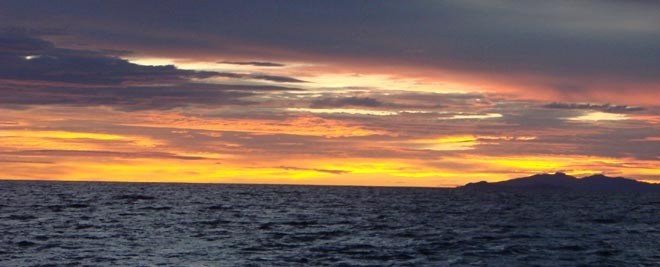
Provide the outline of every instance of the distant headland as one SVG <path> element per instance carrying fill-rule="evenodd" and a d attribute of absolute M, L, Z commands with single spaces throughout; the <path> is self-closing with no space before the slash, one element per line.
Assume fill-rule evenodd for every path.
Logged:
<path fill-rule="evenodd" d="M 553 174 L 546 173 L 540 174 L 498 182 L 491 183 L 483 181 L 475 183 L 469 183 L 463 186 L 458 187 L 459 189 L 483 191 L 517 190 L 526 191 L 569 191 L 592 192 L 660 192 L 660 185 L 642 182 L 632 179 L 621 177 L 610 177 L 600 174 L 579 178 L 561 172 L 557 172 Z"/>

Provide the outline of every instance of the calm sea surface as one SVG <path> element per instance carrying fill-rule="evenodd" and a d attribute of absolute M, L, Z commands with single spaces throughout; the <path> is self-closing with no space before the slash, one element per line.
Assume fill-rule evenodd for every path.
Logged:
<path fill-rule="evenodd" d="M 444 189 L 230 185 L 21 182 L 0 181 L 0 266 L 660 266 L 660 195 L 525 193 L 481 193 Z"/>

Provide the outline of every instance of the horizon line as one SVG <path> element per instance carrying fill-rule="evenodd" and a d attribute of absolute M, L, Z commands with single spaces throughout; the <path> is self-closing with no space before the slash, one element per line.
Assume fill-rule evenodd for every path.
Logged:
<path fill-rule="evenodd" d="M 124 183 L 128 184 L 132 183 L 137 184 L 184 184 L 193 185 L 197 184 L 202 185 L 255 185 L 278 186 L 302 186 L 335 187 L 364 187 L 387 188 L 425 188 L 448 189 L 456 189 L 471 183 L 477 183 L 481 182 L 494 183 L 506 181 L 514 179 L 525 178 L 537 175 L 562 173 L 569 176 L 579 179 L 596 175 L 602 175 L 613 178 L 623 178 L 645 183 L 657 185 L 660 185 L 660 181 L 639 180 L 637 179 L 621 176 L 609 176 L 603 173 L 593 174 L 579 177 L 567 174 L 558 170 L 557 172 L 541 172 L 527 176 L 511 178 L 499 181 L 490 182 L 482 180 L 454 186 L 425 186 L 403 185 L 371 185 L 349 184 L 313 184 L 291 183 L 252 183 L 222 182 L 215 182 L 203 181 L 199 182 L 189 181 L 134 181 L 112 180 L 68 180 L 66 179 L 58 180 L 19 178 L 14 179 L 10 178 L 0 178 L 0 182 L 10 181 L 25 182 L 47 182 L 88 183 Z"/>

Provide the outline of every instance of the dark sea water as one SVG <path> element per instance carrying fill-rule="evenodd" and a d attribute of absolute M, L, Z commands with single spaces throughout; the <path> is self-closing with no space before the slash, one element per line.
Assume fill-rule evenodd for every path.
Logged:
<path fill-rule="evenodd" d="M 529 193 L 482 193 L 445 189 L 235 185 L 13 182 L 0 180 L 0 266 L 660 266 L 660 195 Z"/>

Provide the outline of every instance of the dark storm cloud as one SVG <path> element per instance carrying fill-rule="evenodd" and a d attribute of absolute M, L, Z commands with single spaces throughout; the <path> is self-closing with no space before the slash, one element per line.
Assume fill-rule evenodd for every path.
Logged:
<path fill-rule="evenodd" d="M 215 77 L 226 77 L 240 79 L 258 79 L 283 82 L 303 82 L 293 78 L 280 76 L 256 75 L 185 70 L 179 69 L 174 66 L 145 66 L 131 63 L 126 60 L 116 57 L 116 55 L 130 53 L 129 51 L 104 50 L 94 51 L 56 48 L 52 43 L 39 38 L 10 32 L 0 33 L 0 77 L 1 83 L 0 104 L 18 107 L 22 105 L 44 105 L 51 104 L 80 106 L 95 105 L 105 105 L 127 110 L 142 109 L 166 109 L 189 105 L 243 105 L 255 103 L 241 99 L 259 92 L 276 91 L 293 91 L 299 89 L 275 86 L 212 84 L 196 83 L 191 80 Z"/>
<path fill-rule="evenodd" d="M 560 77 L 611 77 L 630 80 L 658 81 L 660 76 L 660 19 L 657 15 L 660 6 L 650 1 L 563 1 L 541 2 L 485 1 L 413 1 L 405 4 L 379 1 L 315 1 L 293 2 L 214 1 L 182 6 L 185 2 L 170 1 L 110 2 L 71 1 L 67 3 L 35 1 L 4 1 L 1 6 L 6 12 L 6 23 L 47 25 L 55 23 L 51 18 L 57 15 L 59 24 L 69 25 L 72 33 L 86 40 L 159 50 L 218 51 L 247 56 L 256 53 L 254 49 L 243 50 L 244 44 L 268 48 L 257 53 L 277 56 L 275 51 L 297 51 L 309 54 L 344 58 L 382 60 L 504 75 L 532 73 Z"/>
<path fill-rule="evenodd" d="M 68 34 L 67 29 L 68 27 L 61 28 L 51 27 L 46 26 L 44 27 L 33 28 L 27 27 L 22 27 L 11 26 L 7 27 L 0 27 L 0 32 L 21 36 L 36 36 L 40 37 L 49 36 L 60 36 Z"/>
<path fill-rule="evenodd" d="M 555 109 L 573 109 L 592 110 L 596 110 L 605 112 L 616 113 L 621 113 L 641 111 L 646 110 L 642 107 L 622 105 L 603 104 L 585 103 L 566 103 L 556 102 L 554 103 L 547 104 L 543 106 L 544 108 Z"/>
<path fill-rule="evenodd" d="M 261 67 L 282 67 L 286 65 L 284 64 L 272 62 L 251 61 L 220 61 L 222 62 L 217 62 L 223 64 L 241 65 L 245 65 Z"/>
<path fill-rule="evenodd" d="M 201 79 L 216 76 L 217 72 L 182 70 L 172 66 L 144 66 L 131 63 L 102 51 L 77 50 L 56 48 L 52 43 L 41 39 L 9 33 L 0 33 L 0 79 L 13 80 L 58 82 L 93 85 L 146 84 L 157 84 L 183 82 L 194 78 Z M 117 51 L 108 51 L 113 54 Z"/>
<path fill-rule="evenodd" d="M 116 56 L 132 53 L 130 51 L 116 50 L 109 49 L 96 51 L 67 49 L 57 48 L 50 42 L 30 36 L 4 32 L 0 34 L 0 79 L 11 80 L 59 82 L 78 84 L 97 85 L 143 84 L 169 84 L 186 82 L 192 79 L 203 79 L 213 77 L 223 77 L 239 79 L 252 79 L 286 83 L 301 83 L 305 81 L 290 77 L 264 74 L 248 74 L 224 72 L 183 70 L 172 65 L 160 66 L 147 66 L 135 64 Z"/>
<path fill-rule="evenodd" d="M 4 33 L 0 32 L 0 56 L 7 57 L 13 56 L 16 57 L 32 55 L 38 54 L 42 54 L 54 48 L 53 44 L 47 41 L 40 39 L 12 33 Z"/>
<path fill-rule="evenodd" d="M 135 83 L 140 84 L 150 84 L 182 82 L 195 78 L 208 78 L 216 75 L 212 72 L 203 72 L 183 70 L 178 69 L 173 66 L 142 66 L 130 63 L 122 59 L 105 57 L 91 57 L 57 54 L 55 55 L 40 55 L 30 59 L 15 57 L 6 57 L 0 65 L 0 79 L 45 81 L 97 85 L 114 85 Z"/>

